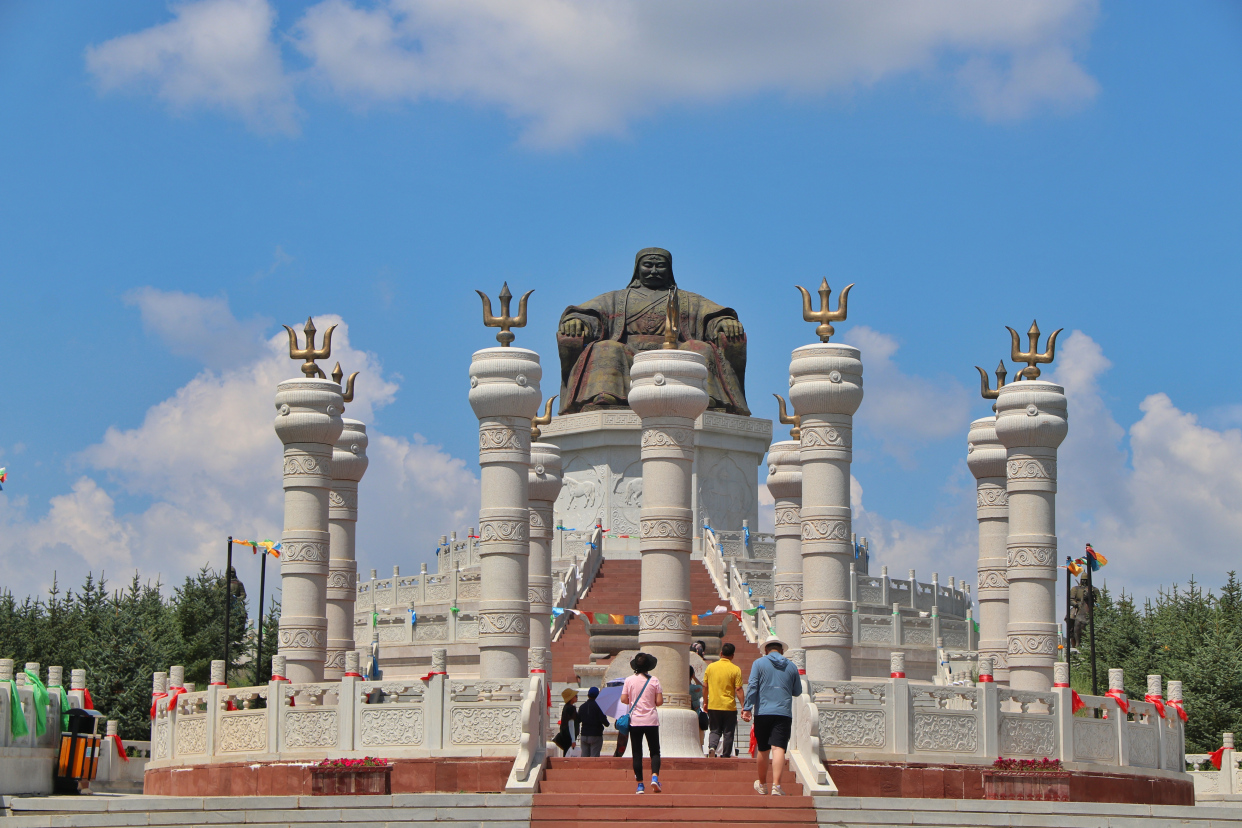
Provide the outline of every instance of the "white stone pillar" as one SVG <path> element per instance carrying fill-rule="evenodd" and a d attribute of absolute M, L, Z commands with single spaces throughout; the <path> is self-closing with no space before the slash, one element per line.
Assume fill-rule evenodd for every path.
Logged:
<path fill-rule="evenodd" d="M 1007 550 L 1009 524 L 1008 495 L 1006 487 L 1006 449 L 996 437 L 996 416 L 990 416 L 973 421 L 968 436 L 968 465 L 977 482 L 978 560 L 978 593 L 980 608 L 978 652 L 991 656 L 995 681 L 1005 683 L 1009 680 L 1007 661 L 1008 648 L 1009 592 Z"/>
<path fill-rule="evenodd" d="M 63 666 L 49 666 L 48 671 L 48 677 L 46 686 L 49 688 L 62 686 L 63 676 Z"/>
<path fill-rule="evenodd" d="M 807 677 L 814 681 L 849 680 L 852 676 L 852 608 L 850 600 L 850 565 L 853 561 L 850 479 L 853 415 L 863 400 L 862 367 L 859 349 L 841 343 L 821 342 L 798 348 L 793 353 L 790 369 L 790 399 L 801 419 L 802 506 L 801 510 L 803 598 L 801 606 L 801 645 L 807 652 Z"/>
<path fill-rule="evenodd" d="M 469 401 L 479 421 L 481 501 L 478 545 L 482 593 L 479 615 L 480 676 L 485 679 L 524 678 L 528 675 L 528 651 L 530 640 L 530 604 L 528 600 L 529 514 L 528 492 L 531 457 L 531 421 L 538 412 L 541 372 L 538 353 L 510 346 L 482 349 L 472 356 Z"/>
<path fill-rule="evenodd" d="M 633 360 L 628 403 L 642 421 L 641 450 L 643 489 L 640 517 L 641 582 L 639 646 L 659 660 L 655 673 L 663 688 L 664 704 L 661 714 L 661 747 L 665 756 L 703 756 L 696 712 L 690 709 L 688 673 L 691 636 L 690 570 L 694 533 L 692 505 L 692 479 L 694 459 L 694 420 L 707 409 L 708 397 L 705 388 L 707 373 L 705 357 L 689 351 L 665 349 L 642 352 Z"/>
<path fill-rule="evenodd" d="M 332 483 L 329 495 L 329 530 L 330 542 L 329 565 L 326 587 L 327 643 L 324 677 L 329 680 L 338 680 L 345 674 L 345 654 L 355 649 L 355 642 L 353 638 L 357 572 L 355 547 L 359 483 L 369 464 L 366 452 L 368 441 L 365 423 L 344 417 L 342 431 L 334 446 L 332 456 Z M 398 593 L 394 578 L 394 595 Z"/>
<path fill-rule="evenodd" d="M 326 588 L 329 564 L 329 497 L 333 448 L 342 431 L 343 402 L 340 386 L 333 381 L 307 378 L 287 380 L 279 384 L 275 402 L 278 413 L 274 427 L 284 446 L 284 526 L 281 542 L 281 613 L 279 621 L 278 652 L 286 658 L 288 677 L 293 683 L 320 681 L 324 678 L 327 629 Z"/>
<path fill-rule="evenodd" d="M 774 622 L 776 635 L 787 643 L 787 656 L 793 658 L 792 650 L 801 649 L 801 605 L 803 594 L 801 546 L 801 524 L 802 480 L 798 442 L 790 440 L 773 443 L 768 454 L 769 461 L 767 486 L 774 499 L 775 519 L 774 606 Z"/>
<path fill-rule="evenodd" d="M 530 555 L 528 565 L 528 596 L 530 607 L 530 647 L 548 650 L 551 646 L 550 624 L 549 620 L 553 604 L 552 545 L 554 532 L 553 505 L 560 492 L 562 483 L 562 470 L 560 450 L 556 445 L 540 442 L 532 444 L 529 483 L 530 521 Z M 530 669 L 540 669 L 532 661 Z"/>
<path fill-rule="evenodd" d="M 1014 690 L 1043 691 L 1051 688 L 1057 652 L 1056 639 L 1057 538 L 1055 526 L 1056 450 L 1067 434 L 1066 400 L 1063 387 L 1041 380 L 1027 380 L 1009 384 L 1000 390 L 997 405 L 996 435 L 1007 451 L 1007 490 L 1009 505 L 1009 532 L 1007 538 L 1007 575 L 1009 582 L 1008 664 L 1010 685 Z"/>

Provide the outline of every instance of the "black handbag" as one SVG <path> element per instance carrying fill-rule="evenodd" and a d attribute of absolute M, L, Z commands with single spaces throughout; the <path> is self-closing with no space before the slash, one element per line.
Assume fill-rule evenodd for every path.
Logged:
<path fill-rule="evenodd" d="M 709 729 L 710 722 L 708 714 L 701 709 L 698 712 L 698 725 L 700 730 L 703 731 Z"/>

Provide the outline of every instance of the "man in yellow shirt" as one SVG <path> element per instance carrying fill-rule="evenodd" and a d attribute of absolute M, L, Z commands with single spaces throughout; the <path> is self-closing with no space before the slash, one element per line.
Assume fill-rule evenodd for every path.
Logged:
<path fill-rule="evenodd" d="M 736 649 L 732 643 L 727 642 L 722 645 L 720 659 L 707 667 L 704 674 L 704 682 L 706 689 L 706 703 L 709 720 L 710 734 L 708 744 L 710 757 L 729 757 L 733 751 L 733 744 L 737 721 L 737 701 L 744 698 L 743 683 L 741 669 L 731 661 Z"/>

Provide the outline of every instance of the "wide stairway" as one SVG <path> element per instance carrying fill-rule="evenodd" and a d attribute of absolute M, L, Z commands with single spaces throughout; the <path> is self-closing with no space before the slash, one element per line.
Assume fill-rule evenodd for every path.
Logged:
<path fill-rule="evenodd" d="M 641 576 L 641 560 L 604 560 L 588 592 L 575 608 L 584 612 L 602 612 L 636 616 L 639 611 Z M 576 618 L 571 620 L 552 648 L 552 682 L 575 682 L 574 665 L 590 663 L 590 648 L 585 626 L 581 619 Z M 724 602 L 715 587 L 707 570 L 701 561 L 691 561 L 690 594 L 692 613 L 709 612 Z M 751 665 L 758 654 L 757 646 L 747 641 L 737 620 L 729 615 L 724 640 L 736 646 L 735 663 L 741 668 L 744 679 L 748 678 Z"/>
<path fill-rule="evenodd" d="M 663 761 L 660 776 L 662 793 L 650 793 L 649 758 L 644 763 L 648 794 L 636 795 L 631 760 L 607 757 L 574 759 L 550 758 L 546 774 L 531 809 L 531 828 L 572 828 L 623 824 L 629 828 L 651 828 L 671 825 L 680 827 L 733 825 L 775 825 L 806 828 L 817 825 L 814 801 L 803 793 L 791 770 L 785 770 L 783 787 L 787 797 L 759 796 L 753 788 L 757 770 L 753 759 L 668 758 Z"/>

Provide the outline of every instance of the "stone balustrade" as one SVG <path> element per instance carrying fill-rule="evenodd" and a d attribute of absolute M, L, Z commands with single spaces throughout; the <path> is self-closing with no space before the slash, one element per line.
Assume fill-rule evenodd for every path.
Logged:
<path fill-rule="evenodd" d="M 814 682 L 812 702 L 819 721 L 794 723 L 816 739 L 821 753 L 806 758 L 806 762 L 842 760 L 899 761 L 957 764 L 989 764 L 997 758 L 1058 758 L 1071 770 L 1100 771 L 1127 767 L 1181 774 L 1185 770 L 1184 733 L 1180 719 L 1170 711 L 1161 719 L 1154 704 L 1131 700 L 1129 714 L 1123 713 L 1111 697 L 1082 695 L 1086 713 L 1072 714 L 1071 689 L 1061 687 L 1039 692 L 1016 691 L 992 682 L 958 686 L 938 686 L 914 683 L 903 679 Z"/>
<path fill-rule="evenodd" d="M 424 677 L 386 681 L 367 681 L 347 675 L 338 682 L 292 683 L 277 680 L 261 686 L 233 688 L 218 686 L 178 696 L 171 710 L 166 699 L 159 700 L 152 727 L 149 769 L 196 765 L 225 761 L 269 761 L 381 755 L 389 759 L 449 755 L 514 756 L 528 774 L 544 744 L 530 733 L 542 734 L 547 728 L 546 691 L 542 674 L 516 679 L 453 679 L 444 673 L 444 650 L 434 653 L 431 673 Z"/>

